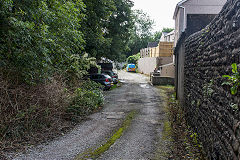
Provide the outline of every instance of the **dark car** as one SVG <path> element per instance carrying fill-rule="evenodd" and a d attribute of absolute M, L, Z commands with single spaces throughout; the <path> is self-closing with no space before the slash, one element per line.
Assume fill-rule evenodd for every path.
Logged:
<path fill-rule="evenodd" d="M 117 84 L 118 82 L 118 75 L 112 71 L 108 70 L 109 71 L 102 71 L 102 74 L 106 74 L 110 76 L 112 79 L 114 84 Z"/>
<path fill-rule="evenodd" d="M 110 89 L 113 84 L 112 78 L 108 75 L 104 74 L 90 74 L 90 78 L 89 76 L 90 79 L 103 85 L 104 85 L 104 89 L 106 90 Z"/>

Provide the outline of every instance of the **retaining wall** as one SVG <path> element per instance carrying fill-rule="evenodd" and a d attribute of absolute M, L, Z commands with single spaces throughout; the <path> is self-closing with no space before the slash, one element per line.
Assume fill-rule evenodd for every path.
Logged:
<path fill-rule="evenodd" d="M 189 37 L 185 42 L 184 92 L 185 100 L 185 104 L 184 108 L 188 122 L 194 129 L 198 133 L 199 137 L 203 143 L 203 147 L 207 154 L 209 159 L 238 160 L 240 159 L 240 116 L 239 112 L 240 104 L 240 95 L 231 95 L 230 91 L 230 87 L 222 84 L 225 80 L 221 75 L 232 75 L 231 63 L 235 63 L 240 64 L 240 0 L 228 0 L 222 11 L 220 13 L 205 29 Z"/>

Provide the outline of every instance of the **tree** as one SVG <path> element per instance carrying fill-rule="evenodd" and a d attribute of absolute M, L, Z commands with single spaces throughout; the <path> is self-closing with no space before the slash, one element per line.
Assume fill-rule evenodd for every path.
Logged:
<path fill-rule="evenodd" d="M 112 40 L 111 43 L 109 50 L 106 52 L 105 56 L 110 59 L 123 61 L 125 57 L 124 58 L 124 53 L 127 51 L 128 47 L 128 43 L 130 39 L 131 32 L 130 32 L 133 27 L 134 27 L 132 11 L 131 9 L 133 6 L 133 2 L 129 0 L 116 0 L 114 1 L 115 3 L 116 9 L 112 14 L 106 26 L 106 32 L 105 36 L 110 39 Z"/>
<path fill-rule="evenodd" d="M 85 47 L 85 51 L 91 55 L 91 56 L 96 57 L 99 59 L 106 54 L 106 50 L 110 47 L 112 39 L 111 37 L 107 37 L 105 36 L 107 31 L 106 27 L 110 20 L 110 17 L 116 9 L 116 7 L 113 0 L 102 0 L 98 1 L 94 0 L 83 0 L 86 6 L 85 13 L 86 15 L 84 21 L 82 21 L 81 25 L 81 29 L 85 36 L 84 37 L 86 43 Z"/>
<path fill-rule="evenodd" d="M 141 48 L 145 48 L 147 46 L 148 42 L 152 41 L 152 27 L 154 23 L 154 21 L 150 19 L 150 17 L 145 13 L 141 10 L 135 10 L 134 13 L 134 17 L 135 25 L 133 29 L 131 31 L 131 35 L 129 43 L 129 52 L 127 52 L 127 56 L 129 56 L 135 54 L 139 52 Z"/>
<path fill-rule="evenodd" d="M 127 59 L 127 63 L 130 64 L 136 64 L 137 66 L 138 62 L 139 58 L 140 60 L 140 53 L 133 55 L 128 57 Z"/>
<path fill-rule="evenodd" d="M 169 33 L 175 29 L 171 28 L 163 28 L 162 31 L 163 32 Z"/>
<path fill-rule="evenodd" d="M 71 0 L 67 1 L 61 0 L 51 0 L 53 1 L 38 0 L 34 1 L 6 0 L 7 1 L 0 1 L 2 22 L 7 25 L 1 31 L 0 43 L 1 41 L 0 52 L 0 63 L 1 71 L 5 73 L 11 73 L 13 79 L 17 79 L 21 83 L 27 83 L 32 84 L 49 79 L 53 73 L 59 72 L 60 73 L 66 73 L 73 69 L 76 56 L 83 56 L 84 46 L 83 32 L 79 31 L 81 21 L 83 20 L 84 15 L 83 11 L 85 7 L 84 3 L 80 0 Z M 85 67 L 81 66 L 81 61 L 78 64 L 77 70 L 75 69 L 74 73 L 80 76 Z"/>
<path fill-rule="evenodd" d="M 160 31 L 158 31 L 154 33 L 153 37 L 153 41 L 155 41 L 155 42 L 160 40 L 161 36 L 162 36 L 162 32 Z"/>

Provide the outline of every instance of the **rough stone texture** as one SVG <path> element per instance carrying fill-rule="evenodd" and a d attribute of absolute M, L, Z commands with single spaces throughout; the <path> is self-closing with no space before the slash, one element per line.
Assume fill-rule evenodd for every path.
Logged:
<path fill-rule="evenodd" d="M 221 75 L 231 75 L 231 64 L 234 63 L 240 64 L 240 0 L 228 0 L 219 15 L 203 30 L 189 37 L 185 43 L 185 55 L 184 92 L 186 100 L 185 105 L 186 116 L 190 125 L 192 126 L 199 135 L 209 159 L 227 159 L 235 160 L 240 159 L 240 149 L 239 145 L 240 141 L 240 112 L 232 107 L 235 103 L 240 109 L 240 98 L 239 94 L 236 96 L 231 95 L 229 86 L 221 85 L 225 80 Z"/>

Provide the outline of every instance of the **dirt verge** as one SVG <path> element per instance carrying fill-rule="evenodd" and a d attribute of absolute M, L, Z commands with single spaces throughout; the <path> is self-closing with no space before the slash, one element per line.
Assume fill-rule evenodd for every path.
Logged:
<path fill-rule="evenodd" d="M 157 155 L 163 156 L 167 159 L 171 159 L 198 160 L 203 160 L 207 159 L 205 158 L 201 143 L 198 139 L 198 135 L 192 131 L 190 127 L 187 124 L 183 111 L 175 97 L 174 91 L 174 87 L 172 86 L 159 86 L 161 87 L 157 87 L 160 89 L 164 99 L 166 103 L 165 110 L 167 113 L 167 119 L 164 123 L 163 139 L 168 143 L 167 146 L 170 150 L 166 150 L 158 149 Z M 161 147 L 161 143 L 159 147 L 160 149 Z"/>

